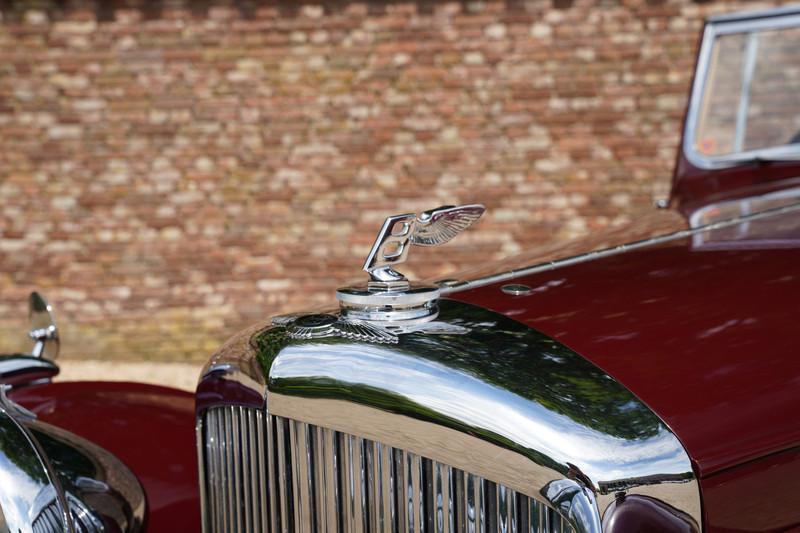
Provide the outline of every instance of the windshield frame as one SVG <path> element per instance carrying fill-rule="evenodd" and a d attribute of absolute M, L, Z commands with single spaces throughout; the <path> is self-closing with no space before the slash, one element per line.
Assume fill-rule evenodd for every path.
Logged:
<path fill-rule="evenodd" d="M 708 19 L 704 30 L 691 92 L 684 131 L 682 149 L 687 160 L 696 167 L 702 169 L 715 169 L 726 168 L 753 162 L 795 160 L 800 159 L 800 143 L 788 144 L 715 156 L 702 155 L 695 149 L 697 126 L 705 88 L 707 84 L 712 52 L 718 36 L 732 34 L 800 27 L 800 5 L 770 10 L 714 17 Z M 778 152 L 781 157 L 775 157 Z"/>

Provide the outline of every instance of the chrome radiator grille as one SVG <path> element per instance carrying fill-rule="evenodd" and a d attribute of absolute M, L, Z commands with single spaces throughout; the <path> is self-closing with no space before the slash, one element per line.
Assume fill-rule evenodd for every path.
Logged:
<path fill-rule="evenodd" d="M 201 451 L 205 475 L 203 501 L 205 531 L 224 532 L 270 531 L 275 532 L 465 533 L 470 532 L 573 532 L 555 511 L 536 500 L 485 479 L 409 452 L 343 433 L 267 414 L 255 409 L 226 406 L 209 409 L 204 417 Z"/>

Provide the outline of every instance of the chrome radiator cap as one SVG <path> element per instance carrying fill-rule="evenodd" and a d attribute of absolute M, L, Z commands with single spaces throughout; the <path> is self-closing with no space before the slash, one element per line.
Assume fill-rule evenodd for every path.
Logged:
<path fill-rule="evenodd" d="M 438 314 L 437 302 L 440 296 L 439 287 L 413 284 L 401 273 L 396 271 L 394 267 L 405 262 L 411 245 L 436 246 L 447 243 L 478 220 L 485 211 L 485 206 L 478 204 L 457 206 L 443 206 L 417 214 L 413 213 L 391 216 L 386 219 L 363 266 L 363 270 L 369 274 L 370 280 L 365 286 L 340 288 L 336 294 L 340 303 L 342 315 L 350 319 L 384 323 L 434 320 Z"/>

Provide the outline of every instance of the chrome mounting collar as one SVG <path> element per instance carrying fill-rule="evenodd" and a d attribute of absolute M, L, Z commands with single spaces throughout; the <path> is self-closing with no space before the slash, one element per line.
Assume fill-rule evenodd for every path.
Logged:
<path fill-rule="evenodd" d="M 411 245 L 426 246 L 435 246 L 446 243 L 477 221 L 485 211 L 485 206 L 478 204 L 458 206 L 444 206 L 417 214 L 412 213 L 392 216 L 386 219 L 362 268 L 371 278 L 365 286 L 340 288 L 337 293 L 342 313 L 346 317 L 359 320 L 384 323 L 399 321 L 406 323 L 432 321 L 438 314 L 437 302 L 441 293 L 439 287 L 410 283 L 404 275 L 396 271 L 394 267 L 405 262 Z"/>

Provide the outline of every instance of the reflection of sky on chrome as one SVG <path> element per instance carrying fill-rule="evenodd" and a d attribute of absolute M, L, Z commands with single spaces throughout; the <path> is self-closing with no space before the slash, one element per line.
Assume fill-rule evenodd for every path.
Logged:
<path fill-rule="evenodd" d="M 271 367 L 270 378 L 281 378 L 322 376 L 346 383 L 373 387 L 403 396 L 420 405 L 433 409 L 443 415 L 492 432 L 546 455 L 563 464 L 568 462 L 575 465 L 595 482 L 608 481 L 655 474 L 673 474 L 691 472 L 691 467 L 678 440 L 663 427 L 656 436 L 647 439 L 629 440 L 611 436 L 582 425 L 567 416 L 553 412 L 535 402 L 483 381 L 469 373 L 418 357 L 392 351 L 384 347 L 360 345 L 338 346 L 306 344 L 286 348 Z"/>
<path fill-rule="evenodd" d="M 4 454 L 0 452 L 0 506 L 5 517 L 7 525 L 14 528 L 14 532 L 28 533 L 32 531 L 32 520 L 28 513 L 37 495 L 42 487 L 38 482 L 32 480 Z"/>

